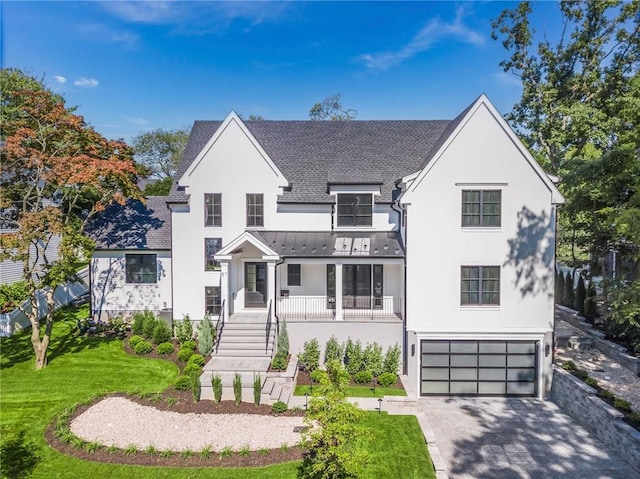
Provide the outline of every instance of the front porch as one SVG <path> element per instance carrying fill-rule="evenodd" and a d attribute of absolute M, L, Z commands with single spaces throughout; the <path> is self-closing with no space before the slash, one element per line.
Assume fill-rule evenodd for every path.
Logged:
<path fill-rule="evenodd" d="M 284 319 L 288 321 L 297 320 L 336 320 L 336 298 L 324 296 L 289 296 L 287 297 L 279 297 L 276 302 L 276 314 L 279 319 Z M 342 311 L 342 320 L 382 320 L 401 321 L 404 304 L 403 297 L 393 297 L 373 298 L 372 297 L 355 297 L 343 298 Z"/>

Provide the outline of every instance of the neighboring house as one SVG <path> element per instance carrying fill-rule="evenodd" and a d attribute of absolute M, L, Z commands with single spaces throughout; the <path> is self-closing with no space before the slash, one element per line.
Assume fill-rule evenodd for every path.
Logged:
<path fill-rule="evenodd" d="M 389 346 L 398 343 L 403 351 L 404 371 L 420 394 L 472 394 L 545 396 L 550 389 L 555 251 L 555 209 L 563 197 L 484 94 L 452 121 L 243 121 L 233 112 L 222 122 L 198 121 L 194 124 L 174 188 L 166 199 L 155 198 L 149 222 L 163 216 L 161 231 L 170 226 L 171 240 L 161 244 L 122 243 L 96 251 L 93 276 L 107 276 L 112 297 L 101 305 L 102 313 L 171 307 L 175 320 L 187 315 L 196 320 L 209 313 L 227 328 L 248 318 L 247 311 L 260 318 L 263 334 L 269 334 L 271 324 L 287 319 L 292 354 L 297 354 L 305 340 L 317 338 L 322 346 L 331 335 Z M 153 271 L 146 285 L 128 280 L 129 254 L 133 273 L 144 263 Z M 254 355 L 246 346 L 239 346 L 236 355 Z M 103 294 L 93 279 L 94 296 Z M 132 222 L 121 231 L 141 227 Z M 170 220 L 162 202 L 170 207 Z M 114 274 L 112 261 L 120 268 Z"/>
<path fill-rule="evenodd" d="M 45 254 L 47 262 L 52 262 L 58 260 L 58 250 L 61 239 L 59 235 L 54 235 L 46 246 L 41 240 L 36 248 L 35 244 L 30 246 L 30 259 L 32 265 L 35 261 L 37 265 L 36 272 L 42 272 L 41 266 L 45 265 Z M 0 262 L 0 284 L 12 284 L 18 282 L 23 281 L 23 263 L 19 261 L 4 260 Z M 18 230 L 11 228 L 0 228 L 0 235 L 14 233 Z"/>

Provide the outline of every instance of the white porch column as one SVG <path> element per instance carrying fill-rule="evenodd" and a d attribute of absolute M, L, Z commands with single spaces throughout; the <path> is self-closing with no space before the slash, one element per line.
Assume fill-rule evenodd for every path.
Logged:
<path fill-rule="evenodd" d="M 343 266 L 340 262 L 335 265 L 335 296 L 336 301 L 335 306 L 335 320 L 343 320 Z"/>
<path fill-rule="evenodd" d="M 221 279 L 220 283 L 221 289 L 221 297 L 224 302 L 223 307 L 223 315 L 222 319 L 226 323 L 229 317 L 229 312 L 231 305 L 232 298 L 230 297 L 229 290 L 230 292 L 229 283 L 230 278 L 229 275 L 229 263 L 226 259 L 220 262 L 221 270 Z"/>
<path fill-rule="evenodd" d="M 276 260 L 269 260 L 267 263 L 267 304 L 271 303 L 271 307 L 275 309 L 275 300 L 276 302 L 275 293 L 275 289 L 276 279 L 275 270 Z"/>

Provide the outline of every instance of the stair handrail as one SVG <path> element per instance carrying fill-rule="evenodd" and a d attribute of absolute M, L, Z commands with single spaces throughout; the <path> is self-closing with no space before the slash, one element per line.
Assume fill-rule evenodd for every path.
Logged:
<path fill-rule="evenodd" d="M 219 339 L 222 333 L 223 328 L 225 323 L 224 318 L 225 299 L 223 299 L 221 303 L 220 313 L 218 319 L 216 326 L 215 347 L 215 351 L 217 354 L 219 347 L 219 343 L 220 343 Z"/>
<path fill-rule="evenodd" d="M 272 322 L 272 301 L 274 300 L 269 300 L 269 304 L 267 312 L 266 330 L 265 341 L 265 352 L 268 352 L 269 345 L 269 341 Z"/>

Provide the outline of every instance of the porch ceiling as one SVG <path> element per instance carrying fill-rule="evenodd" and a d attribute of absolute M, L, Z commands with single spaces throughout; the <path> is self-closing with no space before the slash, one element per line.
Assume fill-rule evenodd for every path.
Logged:
<path fill-rule="evenodd" d="M 395 232 L 373 232 L 365 231 L 361 232 L 323 231 L 254 231 L 249 232 L 282 257 L 365 257 L 404 258 L 404 249 L 399 234 Z"/>

